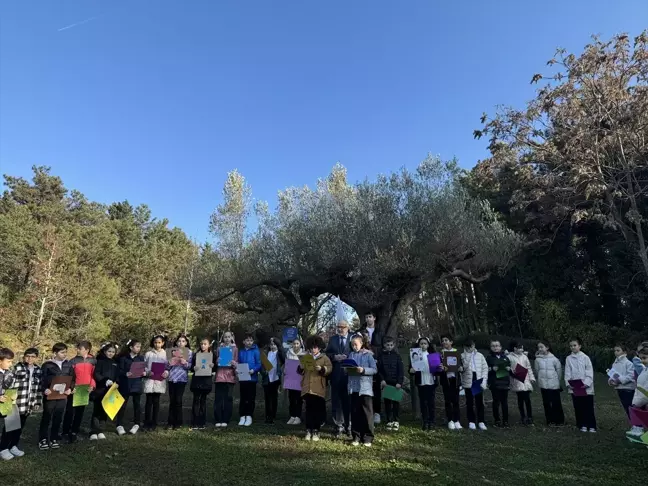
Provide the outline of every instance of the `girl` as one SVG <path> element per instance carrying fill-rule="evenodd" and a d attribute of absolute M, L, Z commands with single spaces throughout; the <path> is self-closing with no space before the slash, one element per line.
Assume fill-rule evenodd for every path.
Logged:
<path fill-rule="evenodd" d="M 298 366 L 298 371 L 302 375 L 302 396 L 305 403 L 305 412 L 306 440 L 319 441 L 319 432 L 320 428 L 326 419 L 326 401 L 327 377 L 331 372 L 333 368 L 332 364 L 328 356 L 322 353 L 325 346 L 323 339 L 318 335 L 308 336 L 305 343 L 308 353 L 312 355 L 315 361 L 315 369 L 312 371 L 305 370 Z"/>
<path fill-rule="evenodd" d="M 124 417 L 128 403 L 132 398 L 133 408 L 133 425 L 129 432 L 133 435 L 137 433 L 140 427 L 141 409 L 141 396 L 143 389 L 143 378 L 146 374 L 145 368 L 139 376 L 136 376 L 131 373 L 131 367 L 134 362 L 144 363 L 144 358 L 140 356 L 141 348 L 141 342 L 135 339 L 130 339 L 118 359 L 119 379 L 118 378 L 119 390 L 125 401 L 117 415 L 117 432 L 120 436 L 125 434 L 126 432 L 123 426 L 124 421 Z"/>
<path fill-rule="evenodd" d="M 581 339 L 575 338 L 569 342 L 570 349 L 572 353 L 566 358 L 564 379 L 572 398 L 577 426 L 582 432 L 596 432 L 596 423 L 594 407 L 594 391 L 593 368 L 590 358 L 581 351 Z M 586 395 L 576 395 L 570 382 L 574 380 L 581 380 L 585 387 Z"/>
<path fill-rule="evenodd" d="M 234 334 L 228 331 L 223 334 L 220 345 L 214 354 L 214 360 L 216 368 L 215 383 L 214 417 L 215 423 L 215 427 L 226 428 L 231 418 L 233 403 L 232 392 L 236 379 L 236 369 L 238 362 L 238 351 L 234 339 Z M 220 359 L 221 351 L 226 349 L 231 356 L 231 360 L 225 366 L 220 366 Z"/>
<path fill-rule="evenodd" d="M 90 440 L 102 440 L 106 438 L 103 432 L 103 425 L 108 418 L 102 404 L 102 400 L 110 387 L 119 379 L 119 371 L 117 363 L 114 359 L 117 350 L 117 346 L 109 342 L 103 344 L 98 355 L 94 371 L 94 379 L 96 387 L 93 393 L 93 398 L 94 404 L 91 422 L 91 433 Z"/>
<path fill-rule="evenodd" d="M 288 390 L 289 404 L 289 412 L 290 418 L 287 424 L 290 425 L 301 425 L 302 405 L 301 390 Z M 296 339 L 291 343 L 291 347 L 287 350 L 286 360 L 295 360 L 299 361 L 299 357 L 303 355 L 304 353 L 300 339 Z"/>
<path fill-rule="evenodd" d="M 501 342 L 494 340 L 490 344 L 491 352 L 486 359 L 489 370 L 488 379 L 488 384 L 492 394 L 493 404 L 493 414 L 495 427 L 503 426 L 508 428 L 508 392 L 510 388 L 510 374 L 511 369 L 510 360 L 502 350 Z M 500 420 L 500 407 L 502 414 L 502 423 Z"/>
<path fill-rule="evenodd" d="M 520 414 L 522 424 L 527 425 L 532 425 L 533 421 L 530 395 L 533 389 L 533 385 L 536 381 L 529 358 L 524 351 L 524 346 L 516 341 L 512 341 L 510 345 L 511 352 L 508 356 L 512 372 L 515 373 L 516 367 L 519 365 L 527 370 L 527 373 L 523 380 L 520 380 L 514 373 L 511 382 L 511 390 L 517 394 L 518 407 Z"/>
<path fill-rule="evenodd" d="M 268 361 L 272 364 L 272 369 L 268 371 L 262 370 L 262 383 L 264 390 L 265 407 L 266 417 L 265 424 L 273 424 L 276 417 L 277 410 L 278 394 L 279 388 L 281 383 L 282 369 L 285 362 L 285 358 L 281 349 L 281 344 L 277 338 L 272 338 L 265 350 Z"/>
<path fill-rule="evenodd" d="M 426 369 L 426 371 L 415 371 L 410 360 L 410 375 L 413 375 L 413 380 L 417 387 L 422 421 L 422 430 L 430 430 L 434 427 L 435 419 L 435 395 L 437 383 L 434 375 Z M 428 358 L 430 343 L 429 338 L 421 337 L 417 342 L 417 347 L 421 349 L 421 354 L 420 359 L 428 364 Z M 431 352 L 436 352 L 433 348 Z"/>
<path fill-rule="evenodd" d="M 608 384 L 616 389 L 622 405 L 629 419 L 630 418 L 629 411 L 634 396 L 634 392 L 636 388 L 636 383 L 634 373 L 634 365 L 627 357 L 627 347 L 621 344 L 617 344 L 614 349 L 616 358 L 611 368 L 612 375 L 608 381 Z"/>
<path fill-rule="evenodd" d="M 648 395 L 645 394 L 648 389 L 648 342 L 642 342 L 637 351 L 637 357 L 640 361 L 643 367 L 643 370 L 640 374 L 637 380 L 637 388 L 634 394 L 632 405 L 632 407 L 640 409 L 646 409 L 648 406 Z M 643 426 L 635 425 L 627 435 L 635 439 L 645 434 Z"/>
<path fill-rule="evenodd" d="M 561 401 L 560 394 L 562 390 L 561 383 L 562 366 L 560 362 L 550 351 L 550 344 L 546 341 L 540 341 L 538 344 L 538 349 L 534 366 L 541 393 L 547 426 L 564 426 L 564 414 Z"/>
<path fill-rule="evenodd" d="M 169 411 L 167 427 L 175 430 L 183 426 L 183 411 L 182 404 L 185 388 L 188 382 L 188 371 L 191 365 L 192 355 L 189 345 L 189 341 L 187 335 L 180 333 L 176 339 L 173 346 L 181 351 L 183 355 L 176 364 L 169 363 L 168 369 L 169 371 L 168 377 L 169 387 Z M 186 360 L 184 356 L 188 356 Z"/>
<path fill-rule="evenodd" d="M 261 369 L 261 363 L 260 352 L 257 345 L 254 342 L 253 334 L 247 333 L 243 339 L 244 348 L 239 353 L 239 363 L 247 363 L 250 374 L 250 381 L 240 381 L 240 396 L 239 411 L 240 417 L 239 426 L 250 426 L 252 423 L 252 417 L 255 409 L 256 391 L 258 378 L 258 374 Z"/>
<path fill-rule="evenodd" d="M 166 352 L 164 348 L 166 344 L 166 337 L 161 335 L 157 335 L 152 338 L 150 343 L 151 349 L 145 355 L 146 371 L 147 377 L 144 381 L 144 393 L 146 394 L 145 413 L 145 427 L 147 430 L 154 431 L 158 424 L 158 420 L 160 396 L 166 392 L 166 379 L 169 373 L 165 370 L 162 375 L 162 380 L 152 379 L 152 363 L 163 363 L 166 368 L 168 362 Z"/>
<path fill-rule="evenodd" d="M 487 381 L 489 370 L 487 362 L 484 356 L 480 353 L 476 351 L 473 339 L 467 339 L 464 345 L 464 352 L 461 357 L 462 365 L 459 370 L 461 374 L 462 386 L 465 392 L 467 414 L 469 422 L 469 430 L 476 430 L 476 421 L 480 430 L 487 430 L 484 420 L 484 409 L 483 392 L 487 387 Z"/>
<path fill-rule="evenodd" d="M 442 388 L 444 397 L 446 418 L 448 422 L 448 428 L 451 430 L 461 430 L 459 401 L 460 381 L 454 372 L 448 372 L 445 367 L 440 376 L 440 381 Z M 454 352 L 458 351 L 453 346 L 453 342 L 449 336 L 442 336 L 441 340 L 442 350 L 442 363 L 444 362 L 443 358 L 443 354 L 447 352 Z"/>
<path fill-rule="evenodd" d="M 358 368 L 347 369 L 349 374 L 348 383 L 348 391 L 351 402 L 351 425 L 353 440 L 352 445 L 357 446 L 362 442 L 366 447 L 371 447 L 374 435 L 373 390 L 373 377 L 377 372 L 377 367 L 372 352 L 362 346 L 366 338 L 360 335 L 351 337 L 351 352 L 348 358 L 357 362 Z"/>
<path fill-rule="evenodd" d="M 190 389 L 193 393 L 192 415 L 191 426 L 191 430 L 205 429 L 206 423 L 206 405 L 207 395 L 211 392 L 212 386 L 212 378 L 211 374 L 202 376 L 196 376 L 196 361 L 198 353 L 194 353 L 191 359 L 191 364 L 190 368 L 194 374 L 191 381 Z M 208 339 L 202 339 L 200 342 L 200 353 L 209 353 L 210 349 L 210 343 Z M 213 368 L 214 365 L 212 361 L 209 368 Z"/>

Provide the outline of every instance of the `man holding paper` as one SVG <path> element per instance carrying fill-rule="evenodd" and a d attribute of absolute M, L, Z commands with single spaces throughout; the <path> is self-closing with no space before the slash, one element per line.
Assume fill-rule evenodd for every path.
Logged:
<path fill-rule="evenodd" d="M 350 355 L 350 345 L 349 326 L 347 320 L 339 320 L 337 327 L 337 335 L 331 338 L 325 352 L 333 364 L 333 370 L 330 376 L 332 409 L 332 414 L 334 423 L 337 428 L 336 437 L 339 438 L 343 435 L 349 435 L 350 411 L 350 399 L 348 393 L 348 375 L 343 371 L 342 362 Z"/>

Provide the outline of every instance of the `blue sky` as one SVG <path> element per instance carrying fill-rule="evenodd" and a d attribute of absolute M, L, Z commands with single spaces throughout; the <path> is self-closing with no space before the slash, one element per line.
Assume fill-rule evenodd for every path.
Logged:
<path fill-rule="evenodd" d="M 486 156 L 485 143 L 471 138 L 482 112 L 492 112 L 497 104 L 520 105 L 533 95 L 532 74 L 542 70 L 557 46 L 579 52 L 594 32 L 606 37 L 624 31 L 636 36 L 647 25 L 648 1 L 540 1 L 334 0 L 201 0 L 55 1 L 4 0 L 0 5 L 0 172 L 29 177 L 31 165 L 50 165 L 69 187 L 83 192 L 91 199 L 106 203 L 126 199 L 135 204 L 148 203 L 156 217 L 165 217 L 201 242 L 208 238 L 209 215 L 218 202 L 227 171 L 237 168 L 249 181 L 255 197 L 275 203 L 277 191 L 288 186 L 310 184 L 327 175 L 337 160 L 347 167 L 351 181 L 406 167 L 414 167 L 429 152 L 448 158 L 456 156 L 465 168 Z"/>

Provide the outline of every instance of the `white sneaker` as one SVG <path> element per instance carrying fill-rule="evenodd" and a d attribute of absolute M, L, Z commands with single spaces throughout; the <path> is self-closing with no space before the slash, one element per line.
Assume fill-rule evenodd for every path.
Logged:
<path fill-rule="evenodd" d="M 220 426 L 222 428 L 227 428 L 228 424 L 226 423 L 221 423 Z"/>
<path fill-rule="evenodd" d="M 312 441 L 319 441 L 320 439 L 319 433 L 315 432 L 312 435 Z"/>
<path fill-rule="evenodd" d="M 398 431 L 399 429 L 399 422 L 394 422 L 392 425 L 392 430 L 394 431 Z"/>
<path fill-rule="evenodd" d="M 455 425 L 453 421 L 449 421 L 448 424 L 448 429 L 451 430 L 455 430 Z"/>
<path fill-rule="evenodd" d="M 12 455 L 16 457 L 21 457 L 25 455 L 26 454 L 15 446 L 9 450 Z"/>
<path fill-rule="evenodd" d="M 7 449 L 4 450 L 0 451 L 0 458 L 7 461 L 10 460 L 14 459 L 14 455 Z"/>
<path fill-rule="evenodd" d="M 589 431 L 591 433 L 597 433 L 597 430 L 594 428 L 590 428 Z"/>
<path fill-rule="evenodd" d="M 630 431 L 629 431 L 625 434 L 628 435 L 635 437 L 638 437 L 642 435 L 643 435 L 643 428 L 638 426 L 633 426 Z"/>
<path fill-rule="evenodd" d="M 97 437 L 99 440 L 103 440 L 107 438 L 106 437 L 103 433 L 99 433 L 98 435 L 97 433 Z"/>
<path fill-rule="evenodd" d="M 118 426 L 116 429 L 117 434 L 120 436 L 127 434 L 123 426 Z"/>
<path fill-rule="evenodd" d="M 252 423 L 252 418 L 251 416 L 247 416 L 245 419 L 244 426 L 250 426 Z"/>
<path fill-rule="evenodd" d="M 293 425 L 300 425 L 302 423 L 300 417 L 294 417 L 294 420 Z"/>
<path fill-rule="evenodd" d="M 307 441 L 311 441 L 312 439 L 312 435 L 310 431 L 307 431 L 306 433 L 305 440 Z"/>
<path fill-rule="evenodd" d="M 360 442 L 357 440 L 352 440 L 354 441 L 350 444 L 355 447 L 356 447 L 360 445 Z"/>
<path fill-rule="evenodd" d="M 94 441 L 98 440 L 98 435 L 96 434 L 92 434 L 89 439 L 90 441 Z"/>
<path fill-rule="evenodd" d="M 376 413 L 374 413 L 374 424 L 376 425 L 381 423 L 381 418 L 380 414 Z"/>
<path fill-rule="evenodd" d="M 135 425 L 130 429 L 129 433 L 133 435 L 137 434 L 138 431 L 140 427 L 138 426 L 140 425 Z"/>
<path fill-rule="evenodd" d="M 460 422 L 456 421 L 458 422 L 454 422 L 455 430 L 462 430 L 463 428 Z"/>
<path fill-rule="evenodd" d="M 459 393 L 460 396 L 465 396 L 465 389 L 462 388 Z"/>
<path fill-rule="evenodd" d="M 288 419 L 287 425 L 294 425 L 294 417 L 290 417 L 289 421 Z"/>
<path fill-rule="evenodd" d="M 476 430 L 476 424 L 471 422 L 470 424 L 469 422 L 469 429 L 472 430 Z"/>
<path fill-rule="evenodd" d="M 370 442 L 366 442 L 362 444 L 364 445 L 362 446 L 368 447 L 372 447 L 372 443 Z"/>
<path fill-rule="evenodd" d="M 588 432 L 588 428 L 587 427 L 583 427 L 579 430 L 582 432 Z"/>
<path fill-rule="evenodd" d="M 242 416 L 240 419 L 239 423 L 237 424 L 240 426 L 244 426 L 246 421 L 246 418 L 248 417 Z"/>
<path fill-rule="evenodd" d="M 479 429 L 483 431 L 486 431 L 487 429 L 486 425 L 484 424 L 486 423 L 480 422 L 478 425 Z"/>

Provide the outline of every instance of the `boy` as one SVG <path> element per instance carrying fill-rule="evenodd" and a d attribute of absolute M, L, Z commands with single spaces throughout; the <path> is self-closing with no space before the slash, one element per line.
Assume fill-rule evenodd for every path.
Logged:
<path fill-rule="evenodd" d="M 60 430 L 66 406 L 67 400 L 47 400 L 45 397 L 39 433 L 39 450 L 56 449 L 60 448 Z M 45 396 L 46 397 L 52 394 L 50 387 L 55 376 L 71 376 L 71 383 L 69 388 L 65 389 L 64 395 L 70 396 L 74 387 L 74 370 L 70 362 L 66 360 L 67 354 L 67 345 L 63 343 L 56 343 L 52 348 L 53 355 L 52 359 L 44 363 L 41 370 L 41 387 Z"/>
<path fill-rule="evenodd" d="M 494 340 L 490 343 L 491 352 L 486 360 L 489 369 L 488 378 L 488 383 L 492 394 L 494 423 L 495 427 L 509 427 L 508 406 L 508 394 L 510 386 L 510 374 L 511 368 L 509 359 L 503 351 L 500 341 Z M 500 422 L 500 407 L 502 414 Z"/>
<path fill-rule="evenodd" d="M 404 379 L 404 367 L 402 359 L 400 355 L 395 349 L 395 342 L 393 338 L 389 336 L 384 338 L 383 343 L 383 348 L 378 365 L 378 373 L 381 389 L 389 385 L 401 389 Z M 399 402 L 390 400 L 385 397 L 384 402 L 387 424 L 387 428 L 395 431 L 399 431 Z"/>
<path fill-rule="evenodd" d="M 306 338 L 305 345 L 308 353 L 312 355 L 315 362 L 315 371 L 310 371 L 304 370 L 300 364 L 297 369 L 298 373 L 302 375 L 302 386 L 301 395 L 305 403 L 305 421 L 306 433 L 305 440 L 320 441 L 319 434 L 321 425 L 325 422 L 326 416 L 326 394 L 327 382 L 326 378 L 332 371 L 333 366 L 327 355 L 322 353 L 324 346 L 324 340 L 319 336 L 313 335 Z"/>
<path fill-rule="evenodd" d="M 13 386 L 14 381 L 14 377 L 10 370 L 14 357 L 14 353 L 8 348 L 0 348 L 0 402 L 4 403 L 8 400 L 5 394 L 7 390 Z M 14 455 L 9 450 L 13 435 L 15 435 L 15 431 L 11 432 L 6 432 L 3 427 L 2 436 L 0 440 L 0 458 L 4 460 L 10 460 L 14 458 Z M 0 414 L 0 417 L 6 417 Z"/>
<path fill-rule="evenodd" d="M 29 348 L 24 353 L 22 361 L 15 365 L 14 370 L 14 383 L 13 388 L 17 388 L 17 394 L 16 405 L 20 414 L 21 428 L 13 432 L 10 442 L 7 447 L 12 455 L 16 457 L 20 457 L 24 456 L 24 452 L 19 449 L 18 445 L 28 417 L 32 412 L 40 409 L 42 401 L 42 392 L 40 387 L 41 379 L 41 368 L 35 364 L 39 353 L 36 348 Z"/>
<path fill-rule="evenodd" d="M 96 364 L 96 359 L 90 354 L 91 350 L 91 343 L 88 341 L 79 341 L 76 347 L 77 353 L 73 359 L 69 361 L 74 371 L 75 385 L 85 385 L 89 386 L 89 392 L 92 392 L 96 386 L 94 378 L 94 372 Z M 73 443 L 77 441 L 86 406 L 81 406 L 73 407 L 73 396 L 69 395 L 67 403 L 63 425 L 63 435 L 67 437 L 69 442 Z"/>
<path fill-rule="evenodd" d="M 238 358 L 240 364 L 247 362 L 250 374 L 250 381 L 240 381 L 240 400 L 239 407 L 240 419 L 239 426 L 250 426 L 252 423 L 252 417 L 255 409 L 256 391 L 258 378 L 258 374 L 262 367 L 260 352 L 257 345 L 254 342 L 253 334 L 247 333 L 243 339 L 244 349 L 239 351 Z"/>

